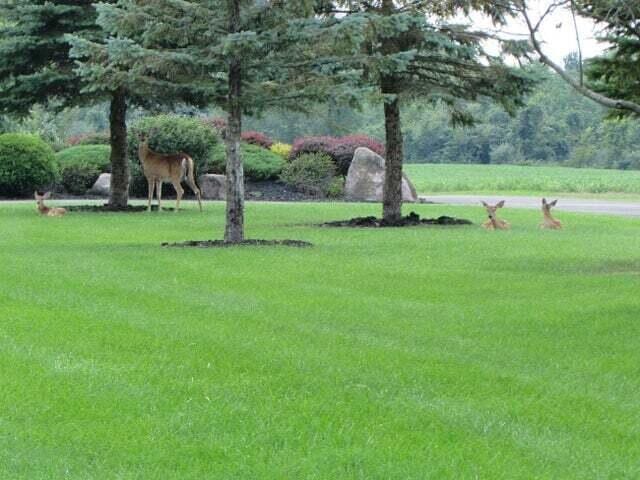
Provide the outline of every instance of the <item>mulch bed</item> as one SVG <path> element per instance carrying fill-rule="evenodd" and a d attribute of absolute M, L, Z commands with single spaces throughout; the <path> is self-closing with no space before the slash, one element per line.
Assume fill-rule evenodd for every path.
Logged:
<path fill-rule="evenodd" d="M 223 248 L 241 246 L 282 246 L 302 248 L 310 247 L 313 245 L 308 242 L 297 240 L 274 240 L 248 239 L 241 242 L 234 243 L 221 240 L 188 241 L 177 243 L 171 243 L 165 242 L 161 244 L 164 247 L 186 247 L 209 248 Z"/>
<path fill-rule="evenodd" d="M 125 208 L 121 207 L 114 207 L 108 204 L 104 204 L 102 205 L 77 205 L 63 206 L 67 211 L 74 212 L 108 213 L 111 212 L 121 212 L 128 213 L 143 212 L 147 211 L 147 205 L 129 205 Z M 163 207 L 161 211 L 175 211 L 175 208 L 171 207 Z M 158 211 L 158 205 L 152 205 L 152 211 Z"/>
<path fill-rule="evenodd" d="M 321 224 L 321 226 L 334 227 L 348 227 L 357 228 L 362 227 L 373 228 L 396 227 L 406 227 L 430 225 L 431 226 L 451 226 L 472 225 L 472 221 L 446 216 L 441 216 L 437 218 L 431 218 L 421 219 L 417 213 L 413 212 L 396 222 L 388 222 L 384 220 L 373 216 L 363 217 L 358 217 L 342 221 L 334 221 Z"/>

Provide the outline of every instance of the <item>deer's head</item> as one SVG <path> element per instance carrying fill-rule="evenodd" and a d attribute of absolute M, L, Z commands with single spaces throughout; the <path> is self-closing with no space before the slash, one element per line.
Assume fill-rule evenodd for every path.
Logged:
<path fill-rule="evenodd" d="M 542 198 L 542 212 L 548 215 L 551 215 L 551 208 L 556 206 L 558 200 L 557 199 L 551 202 L 546 202 L 546 198 Z"/>
<path fill-rule="evenodd" d="M 504 207 L 505 201 L 503 200 L 492 206 L 483 201 L 481 202 L 487 211 L 488 217 L 490 220 L 494 220 L 497 218 L 496 213 L 497 209 Z"/>
<path fill-rule="evenodd" d="M 50 198 L 50 192 L 47 192 L 42 195 L 40 195 L 36 190 L 34 193 L 34 197 L 37 203 L 38 207 L 40 207 L 44 206 L 44 200 Z"/>

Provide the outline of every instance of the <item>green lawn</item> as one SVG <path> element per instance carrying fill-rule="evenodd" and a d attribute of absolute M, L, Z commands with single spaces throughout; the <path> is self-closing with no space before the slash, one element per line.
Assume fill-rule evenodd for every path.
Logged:
<path fill-rule="evenodd" d="M 504 214 L 514 227 L 510 232 L 486 232 L 479 227 L 352 230 L 313 227 L 309 223 L 380 212 L 377 205 L 333 204 L 247 204 L 248 235 L 253 238 L 293 238 L 314 242 L 313 249 L 249 247 L 216 250 L 159 248 L 160 242 L 212 238 L 222 232 L 224 205 L 209 202 L 201 215 L 192 202 L 180 214 L 69 214 L 63 218 L 38 217 L 32 203 L 0 203 L 0 478 L 5 479 L 476 479 L 565 479 L 640 478 L 640 241 L 638 220 L 559 213 L 567 228 L 560 232 L 538 231 L 538 212 L 506 210 Z M 481 222 L 482 209 L 419 205 L 412 208 L 424 215 L 452 214 Z"/>
<path fill-rule="evenodd" d="M 418 192 L 427 194 L 443 192 L 464 193 L 498 193 L 521 194 L 560 193 L 587 196 L 606 194 L 610 196 L 640 198 L 640 171 L 630 171 L 559 167 L 499 165 L 483 165 L 415 164 L 406 164 L 404 169 L 415 185 Z"/>

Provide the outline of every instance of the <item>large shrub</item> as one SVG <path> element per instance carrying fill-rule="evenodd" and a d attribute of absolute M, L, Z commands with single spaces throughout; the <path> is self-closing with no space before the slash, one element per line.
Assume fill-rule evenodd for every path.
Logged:
<path fill-rule="evenodd" d="M 174 115 L 162 115 L 151 117 L 145 117 L 130 127 L 128 137 L 128 151 L 131 168 L 132 183 L 129 191 L 134 195 L 143 196 L 147 195 L 148 186 L 138 156 L 139 134 L 143 132 L 151 134 L 149 144 L 151 149 L 159 153 L 169 153 L 184 152 L 193 158 L 196 169 L 196 176 L 208 170 L 214 147 L 219 144 L 219 136 L 199 119 L 191 117 L 185 117 Z M 167 188 L 166 193 L 171 194 L 171 189 Z"/>
<path fill-rule="evenodd" d="M 38 137 L 31 135 L 11 133 L 0 135 L 0 196 L 13 197 L 32 196 L 34 191 L 48 188 L 57 178 L 57 168 L 53 149 Z"/>
<path fill-rule="evenodd" d="M 336 184 L 335 180 L 336 168 L 333 159 L 324 153 L 304 153 L 287 163 L 283 168 L 281 175 L 281 180 L 302 192 L 323 197 L 328 195 L 330 191 L 334 193 L 336 189 Z"/>
<path fill-rule="evenodd" d="M 84 194 L 93 184 L 100 174 L 110 171 L 110 147 L 107 145 L 78 145 L 80 146 L 71 147 L 61 151 L 56 154 L 56 159 L 60 169 L 61 183 L 67 193 L 78 195 Z"/>
<path fill-rule="evenodd" d="M 356 149 L 360 147 L 364 147 L 368 148 L 381 156 L 385 156 L 385 148 L 384 144 L 373 138 L 363 135 L 351 135 L 340 137 L 321 136 L 315 137 L 303 137 L 295 140 L 289 158 L 294 159 L 300 155 L 306 153 L 322 153 L 329 156 L 336 164 L 337 172 L 341 175 L 346 175 L 354 155 Z"/>
<path fill-rule="evenodd" d="M 269 150 L 261 147 L 243 142 L 241 145 L 241 152 L 243 160 L 244 169 L 244 173 L 247 180 L 259 181 L 277 179 L 285 162 L 283 158 Z M 226 167 L 226 151 L 224 145 L 220 144 L 214 148 L 210 171 L 214 173 L 225 173 Z"/>

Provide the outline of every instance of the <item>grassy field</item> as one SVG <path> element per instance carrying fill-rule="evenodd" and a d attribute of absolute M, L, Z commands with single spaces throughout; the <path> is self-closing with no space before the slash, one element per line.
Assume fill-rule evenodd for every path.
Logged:
<path fill-rule="evenodd" d="M 510 210 L 506 218 L 515 226 L 508 232 L 487 232 L 478 227 L 353 230 L 318 228 L 311 223 L 379 212 L 376 205 L 336 204 L 247 204 L 248 234 L 254 238 L 292 238 L 314 242 L 312 249 L 248 247 L 216 250 L 159 248 L 160 242 L 218 237 L 222 229 L 224 206 L 211 202 L 200 215 L 192 203 L 180 214 L 70 214 L 62 219 L 36 216 L 32 202 L 0 205 L 0 479 L 423 479 L 640 478 L 640 240 L 638 220 L 562 213 L 566 229 L 557 233 L 537 230 L 538 212 Z M 481 222 L 482 209 L 419 205 L 412 208 L 425 215 L 452 214 Z"/>
<path fill-rule="evenodd" d="M 542 167 L 503 165 L 458 165 L 436 164 L 408 164 L 403 167 L 420 193 L 456 192 L 481 193 L 536 194 L 543 193 L 559 193 L 580 195 L 607 194 L 640 197 L 640 171 L 630 171 L 595 169 L 582 169 L 562 167 Z"/>

